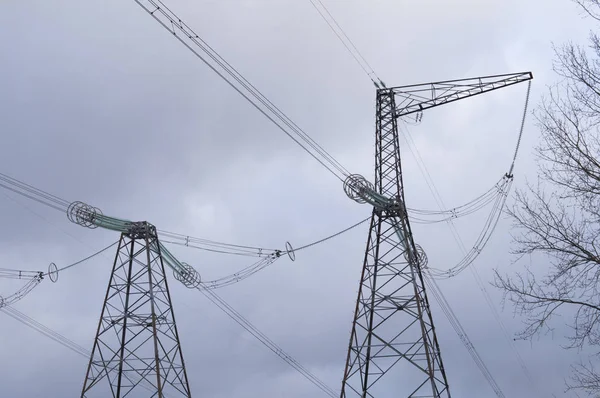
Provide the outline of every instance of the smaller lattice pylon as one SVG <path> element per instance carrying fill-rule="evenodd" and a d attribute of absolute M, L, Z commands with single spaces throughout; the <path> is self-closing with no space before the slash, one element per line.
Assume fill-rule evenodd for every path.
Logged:
<path fill-rule="evenodd" d="M 147 222 L 134 222 L 128 231 L 121 234 L 117 251 L 82 391 L 82 397 L 179 397 L 191 397 L 189 385 L 162 258 L 156 228 Z"/>

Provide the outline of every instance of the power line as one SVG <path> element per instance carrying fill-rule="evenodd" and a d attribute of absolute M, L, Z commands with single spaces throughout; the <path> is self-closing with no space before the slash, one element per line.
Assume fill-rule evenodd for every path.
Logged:
<path fill-rule="evenodd" d="M 243 328 L 262 343 L 266 347 L 278 356 L 285 362 L 292 367 L 313 384 L 329 396 L 333 398 L 339 397 L 339 393 L 328 386 L 309 371 L 295 359 L 270 339 L 213 291 L 205 289 L 201 287 L 196 287 L 202 294 Z"/>
<path fill-rule="evenodd" d="M 371 66 L 350 38 L 336 20 L 325 5 L 321 0 L 309 0 L 310 2 L 335 35 L 337 37 L 364 72 L 377 88 L 385 87 L 385 85 L 375 72 Z M 320 6 L 323 10 L 323 11 L 318 7 Z"/>
<path fill-rule="evenodd" d="M 232 274 L 214 280 L 206 281 L 202 284 L 207 288 L 214 289 L 224 287 L 241 281 L 264 269 L 270 265 L 283 254 L 287 254 L 294 261 L 296 252 L 319 244 L 334 238 L 362 224 L 370 218 L 366 218 L 340 231 L 297 248 L 293 249 L 286 243 L 286 249 L 267 249 L 255 246 L 232 244 L 205 239 L 163 230 L 157 230 L 163 235 L 180 241 L 165 240 L 164 243 L 175 244 L 211 252 L 261 258 L 258 261 Z M 62 212 L 67 212 L 70 202 L 1 173 L 9 183 L 12 191 Z M 42 275 L 50 275 L 51 279 L 56 279 L 59 271 L 70 268 L 86 261 L 102 253 L 115 245 L 116 242 L 83 259 L 59 269 L 54 264 L 50 264 L 55 268 Z M 13 272 L 9 275 L 6 270 L 0 273 L 0 277 L 19 277 Z M 53 203 L 61 203 L 62 209 L 54 207 Z M 28 192 L 23 192 L 20 187 L 26 187 Z"/>
<path fill-rule="evenodd" d="M 293 368 L 328 395 L 332 397 L 337 397 L 337 393 L 309 371 L 293 357 L 285 352 L 282 348 L 275 343 L 224 300 L 214 292 L 203 286 L 196 288 L 214 304 L 264 345 L 277 355 Z M 67 348 L 83 356 L 89 357 L 92 353 L 67 338 L 38 322 L 34 319 L 9 306 L 0 307 L 0 310 L 20 322 L 62 345 Z M 96 253 L 68 266 L 61 268 L 63 270 L 78 264 L 99 254 L 111 247 L 115 245 L 115 242 L 109 246 Z"/>
<path fill-rule="evenodd" d="M 526 98 L 521 123 L 520 129 L 516 146 L 515 147 L 514 153 L 511 165 L 509 170 L 507 174 L 511 177 L 513 171 L 517 156 L 519 151 L 520 145 L 522 139 L 527 112 L 530 94 L 531 84 L 531 79 L 528 83 Z"/>
<path fill-rule="evenodd" d="M 282 359 L 319 388 L 332 397 L 337 397 L 337 393 L 311 373 L 296 360 L 261 332 L 238 312 L 208 288 L 203 286 L 198 288 L 207 298 L 261 342 Z M 80 351 L 75 347 L 59 335 L 52 331 L 47 329 L 42 325 L 23 315 L 17 314 L 13 308 L 7 309 L 9 307 L 1 309 L 10 316 L 31 327 L 67 347 L 75 351 Z M 27 197 L 31 198 L 56 209 L 58 206 L 51 206 L 52 203 L 57 203 L 57 197 L 52 196 L 36 188 L 20 182 L 18 180 L 10 178 L 10 182 L 11 186 L 16 186 L 20 188 L 26 187 L 27 193 L 22 191 L 25 189 L 14 189 L 13 191 Z M 64 270 L 73 267 L 102 253 L 119 242 L 116 242 L 104 248 L 81 260 L 58 269 L 50 269 L 45 275 L 56 275 L 59 270 Z M 257 268 L 267 266 L 266 261 L 257 265 L 247 271 L 252 273 L 257 272 Z M 355 224 L 349 228 L 321 240 L 324 241 L 340 234 L 354 227 L 359 224 Z M 69 208 L 69 202 L 58 198 L 63 208 Z M 223 285 L 233 283 L 223 279 L 217 281 Z M 248 247 L 250 246 L 230 245 L 238 247 Z M 175 236 L 180 235 L 172 233 Z"/>
<path fill-rule="evenodd" d="M 223 254 L 252 257 L 263 257 L 262 251 L 261 247 L 251 251 L 247 250 L 241 250 L 237 251 L 229 249 L 230 250 L 212 248 L 203 246 L 195 245 L 193 243 L 172 241 L 164 239 L 161 239 L 161 242 L 164 243 L 187 247 L 204 251 Z M 210 244 L 204 244 L 208 246 L 213 246 Z M 269 253 L 266 249 L 264 253 Z"/>
<path fill-rule="evenodd" d="M 10 306 L 0 308 L 2 312 L 26 326 L 58 343 L 59 344 L 83 357 L 88 358 L 93 354 L 87 349 L 61 334 L 20 311 Z M 148 382 L 144 381 L 141 386 L 147 390 L 152 392 L 152 389 Z M 122 374 L 128 381 L 133 382 L 130 374 L 126 372 Z M 133 375 L 135 379 L 138 376 Z"/>
<path fill-rule="evenodd" d="M 119 242 L 115 242 L 108 246 L 93 254 L 71 264 L 58 269 L 54 263 L 51 263 L 46 273 L 36 271 L 20 270 L 0 268 L 0 278 L 7 279 L 18 279 L 27 281 L 25 285 L 11 295 L 5 296 L 0 295 L 0 308 L 8 307 L 21 299 L 31 292 L 34 288 L 38 286 L 45 276 L 49 276 L 51 281 L 56 282 L 58 277 L 58 272 L 64 270 L 68 269 L 84 262 L 102 253 Z"/>
<path fill-rule="evenodd" d="M 232 274 L 216 279 L 201 282 L 201 286 L 207 289 L 217 289 L 237 283 L 251 276 L 264 269 L 275 262 L 279 257 L 275 255 L 270 255 L 270 256 L 263 258 L 248 266 Z"/>
<path fill-rule="evenodd" d="M 504 205 L 510 184 L 509 182 L 507 191 L 499 189 L 499 197 L 494 196 L 484 199 L 481 205 L 475 207 L 479 210 L 496 198 L 496 203 L 492 212 L 484 228 L 473 249 L 468 253 L 452 221 L 455 216 L 451 216 L 439 221 L 446 221 L 450 227 L 453 234 L 465 256 L 464 261 L 461 261 L 457 266 L 459 270 L 466 268 L 478 255 L 485 244 L 489 239 L 495 228 Z M 367 75 L 376 86 L 378 86 L 371 75 L 376 76 L 373 70 L 368 63 L 331 14 L 320 0 L 309 0 L 313 6 Z M 505 397 L 485 365 L 471 344 L 466 344 L 467 338 L 466 333 L 451 310 L 448 305 L 444 312 L 455 329 L 463 341 L 484 376 L 499 397 Z M 418 161 L 416 161 L 440 209 L 440 213 L 446 213 L 445 207 L 429 173 L 424 164 L 416 146 L 414 147 L 418 154 L 414 156 L 423 163 L 424 171 Z M 530 91 L 531 81 L 529 81 L 525 106 L 521 127 L 512 163 L 509 171 L 508 176 L 512 177 L 512 172 L 517 155 L 523 131 L 525 118 Z M 480 280 L 476 278 L 482 289 L 487 302 L 493 309 L 493 313 L 497 314 L 495 309 L 488 294 Z M 445 298 L 439 289 L 434 294 L 444 309 Z M 532 380 L 520 356 L 513 345 L 513 349 L 516 353 L 520 364 L 524 369 L 531 383 Z M 320 10 L 315 1 L 319 3 L 333 22 L 333 24 L 329 22 L 324 13 Z M 496 317 L 506 334 L 506 330 L 499 316 Z M 351 45 L 360 58 L 364 61 L 364 65 L 350 48 Z M 350 43 L 350 47 L 343 39 L 342 34 Z M 342 36 L 337 32 L 334 25 L 341 31 Z M 408 132 L 407 137 L 412 140 Z M 370 68 L 371 73 L 366 68 Z M 474 210 L 467 213 L 471 214 Z M 383 86 L 385 85 L 380 81 Z"/>
<path fill-rule="evenodd" d="M 228 286 L 242 281 L 273 264 L 281 255 L 286 254 L 294 261 L 296 252 L 309 248 L 322 243 L 339 236 L 355 228 L 371 218 L 368 217 L 340 231 L 302 246 L 295 249 L 291 248 L 292 245 L 286 244 L 286 250 L 275 250 L 269 253 L 260 252 L 252 254 L 260 259 L 248 266 L 229 275 L 216 279 L 201 282 L 201 286 L 207 289 L 216 289 Z M 212 250 L 186 244 L 185 246 L 196 248 L 204 250 L 216 251 L 221 253 L 225 253 L 224 251 Z M 183 245 L 182 243 L 166 241 L 165 243 L 173 243 Z M 238 254 L 243 255 L 240 253 L 227 253 L 230 254 Z"/>
<path fill-rule="evenodd" d="M 467 266 L 473 275 L 480 290 L 483 294 L 486 302 L 495 320 L 499 325 L 507 342 L 513 351 L 518 362 L 530 384 L 537 390 L 537 386 L 534 382 L 530 372 L 513 342 L 507 329 L 499 314 L 483 281 L 476 268 Z M 415 144 L 407 130 L 405 133 L 408 145 L 427 184 L 441 212 L 443 212 L 446 207 L 420 154 Z M 524 128 L 524 118 L 526 114 L 530 91 L 531 81 L 528 85 L 526 99 L 523 113 L 524 113 L 512 162 L 507 176 L 512 179 L 512 174 Z M 454 238 L 458 246 L 465 256 L 467 256 L 467 251 L 463 241 L 451 218 L 447 223 Z M 414 146 L 416 153 L 412 150 L 410 142 Z M 504 202 L 502 202 L 501 209 L 504 205 Z"/>
<path fill-rule="evenodd" d="M 119 243 L 119 241 L 115 241 L 109 245 L 90 255 L 82 259 L 70 264 L 52 271 L 48 271 L 43 275 L 49 275 L 52 273 L 57 273 L 64 270 L 71 268 L 75 266 L 83 263 L 103 253 L 114 246 Z"/>
<path fill-rule="evenodd" d="M 22 270 L 14 269 L 0 268 L 0 278 L 17 279 L 28 279 L 39 276 L 44 277 L 71 268 L 75 266 L 83 263 L 97 256 L 106 251 L 117 244 L 119 242 L 116 241 L 94 253 L 88 256 L 68 265 L 43 273 L 38 271 Z"/>
<path fill-rule="evenodd" d="M 12 192 L 63 213 L 67 213 L 69 206 L 72 202 L 66 200 L 58 197 L 10 176 L 0 173 L 0 181 L 3 181 L 0 186 Z M 233 251 L 237 251 L 262 250 L 258 247 L 243 246 L 188 236 L 172 232 L 159 230 L 163 234 L 174 239 L 178 239 L 188 242 L 194 242 L 210 248 L 216 247 L 229 249 L 222 251 L 229 253 Z M 49 221 L 28 207 L 8 195 L 7 197 L 11 200 L 24 207 L 29 211 L 48 222 Z M 63 232 L 82 243 L 79 239 L 64 231 Z M 276 249 L 261 249 L 274 251 Z"/>
<path fill-rule="evenodd" d="M 313 242 L 302 246 L 292 250 L 292 252 L 296 252 L 319 244 L 334 238 L 351 230 L 361 225 L 367 221 L 372 217 L 370 216 L 340 231 L 331 235 Z"/>
<path fill-rule="evenodd" d="M 10 295 L 6 296 L 0 296 L 0 309 L 10 305 L 20 300 L 34 289 L 41 281 L 43 277 L 41 273 L 37 273 L 37 275 L 31 278 L 18 290 L 14 293 Z"/>
<path fill-rule="evenodd" d="M 37 188 L 2 173 L 0 173 L 0 181 L 3 181 L 16 187 L 25 192 L 29 192 L 37 196 L 39 196 L 45 199 L 49 202 L 53 202 L 56 206 L 68 207 L 69 203 L 63 199 Z"/>
<path fill-rule="evenodd" d="M 226 254 L 240 255 L 258 257 L 266 257 L 276 252 L 287 253 L 294 253 L 322 243 L 339 236 L 355 228 L 369 220 L 370 216 L 355 223 L 350 226 L 332 234 L 301 246 L 291 250 L 271 249 L 267 249 L 259 247 L 237 245 L 205 240 L 206 239 L 196 238 L 190 236 L 157 230 L 167 236 L 181 240 L 185 243 L 165 240 L 162 240 L 163 243 L 173 244 L 209 251 Z M 194 242 L 201 242 L 210 246 L 232 248 L 239 248 L 240 251 L 211 249 L 193 245 Z"/>
<path fill-rule="evenodd" d="M 322 243 L 339 236 L 355 228 L 370 219 L 370 216 L 340 231 L 302 246 L 295 249 L 291 248 L 291 244 L 285 251 L 281 250 L 275 250 L 269 253 L 254 253 L 255 256 L 260 257 L 259 260 L 248 266 L 229 275 L 216 279 L 201 282 L 201 286 L 207 289 L 217 289 L 234 284 L 246 279 L 273 264 L 281 255 L 286 254 L 294 261 L 296 252 L 309 248 Z M 207 249 L 186 244 L 185 246 L 207 250 Z M 166 243 L 172 243 L 181 244 L 181 243 L 167 241 Z M 231 254 L 241 254 L 239 253 L 228 253 Z"/>
<path fill-rule="evenodd" d="M 430 291 L 436 300 L 450 324 L 469 353 L 478 368 L 495 393 L 500 398 L 505 398 L 504 394 L 491 373 L 475 348 L 444 295 L 434 279 L 425 278 L 425 282 L 430 289 Z"/>
<path fill-rule="evenodd" d="M 55 331 L 44 325 L 27 315 L 10 306 L 8 306 L 0 309 L 4 313 L 28 327 L 49 338 L 76 353 L 85 357 L 89 357 L 92 353 L 85 348 Z"/>
<path fill-rule="evenodd" d="M 333 156 L 324 149 L 251 83 L 235 68 L 223 58 L 206 42 L 176 15 L 160 0 L 134 0 L 178 40 L 253 106 L 290 138 L 337 178 L 341 181 L 350 174 Z"/>
<path fill-rule="evenodd" d="M 457 206 L 447 210 L 429 210 L 410 208 L 406 207 L 412 220 L 415 214 L 421 216 L 446 216 L 446 217 L 438 220 L 434 220 L 431 222 L 439 222 L 446 221 L 447 218 L 456 218 L 470 214 L 484 207 L 496 198 L 496 197 L 501 190 L 499 186 L 503 183 L 504 179 L 503 177 L 491 188 L 479 196 L 463 205 Z"/>

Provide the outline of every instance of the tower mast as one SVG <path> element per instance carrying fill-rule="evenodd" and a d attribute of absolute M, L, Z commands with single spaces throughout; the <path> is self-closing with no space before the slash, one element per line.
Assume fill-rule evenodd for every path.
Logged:
<path fill-rule="evenodd" d="M 121 235 L 98 326 L 82 392 L 81 397 L 112 397 L 139 396 L 143 393 L 155 397 L 191 397 L 190 390 L 166 276 L 160 245 L 155 226 L 146 222 L 131 222 Z"/>
<path fill-rule="evenodd" d="M 398 118 L 413 113 L 533 79 L 530 72 L 437 82 L 392 88 L 377 89 L 375 156 L 375 185 L 358 175 L 349 175 L 344 184 L 344 189 L 349 197 L 358 202 L 371 204 L 373 209 L 347 357 L 341 393 L 341 398 L 368 397 L 451 398 L 450 392 L 426 292 L 423 272 L 427 259 L 422 249 L 414 242 L 405 203 L 398 131 Z"/>

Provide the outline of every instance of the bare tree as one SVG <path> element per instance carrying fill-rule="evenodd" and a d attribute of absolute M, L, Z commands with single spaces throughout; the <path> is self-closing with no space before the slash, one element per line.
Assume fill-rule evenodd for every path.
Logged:
<path fill-rule="evenodd" d="M 551 320 L 558 314 L 567 319 L 571 330 L 567 335 L 571 348 L 594 347 L 600 353 L 600 122 L 600 37 L 591 31 L 587 47 L 569 43 L 556 48 L 554 70 L 560 78 L 558 83 L 551 88 L 534 113 L 542 137 L 536 151 L 540 171 L 537 184 L 516 192 L 516 204 L 509 212 L 517 231 L 514 235 L 514 253 L 521 257 L 543 255 L 543 269 L 529 267 L 525 273 L 502 277 L 497 271 L 494 284 L 506 293 L 506 298 L 526 317 L 526 326 L 518 335 L 522 338 L 529 338 L 551 328 Z M 572 378 L 566 385 L 600 398 L 600 375 L 591 362 L 574 365 Z M 588 16 L 600 23 L 600 0 L 574 0 Z"/>

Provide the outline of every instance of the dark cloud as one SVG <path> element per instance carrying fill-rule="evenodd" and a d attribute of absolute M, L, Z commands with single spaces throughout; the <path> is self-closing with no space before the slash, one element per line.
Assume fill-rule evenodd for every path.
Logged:
<path fill-rule="evenodd" d="M 3 72 L 0 76 L 1 171 L 66 199 L 88 201 L 108 214 L 155 223 L 159 228 L 227 242 L 282 248 L 287 239 L 297 247 L 348 226 L 369 215 L 369 209 L 347 199 L 337 181 L 265 119 L 132 2 L 112 0 L 99 3 L 60 1 L 9 2 L 0 6 L 0 46 Z M 170 4 L 190 25 L 256 86 L 350 170 L 373 178 L 374 88 L 308 2 L 189 1 Z M 531 102 L 536 104 L 545 84 L 552 83 L 550 42 L 583 37 L 587 31 L 570 2 L 462 1 L 442 5 L 438 2 L 327 2 L 329 8 L 388 86 L 533 69 L 535 76 Z M 330 242 L 298 253 L 295 263 L 283 258 L 252 278 L 218 292 L 249 320 L 336 390 L 340 386 L 367 232 L 366 224 Z M 525 89 L 522 85 L 426 113 L 422 125 L 408 128 L 447 207 L 464 203 L 491 187 L 508 168 L 518 131 Z M 214 397 L 313 397 L 319 391 L 198 294 L 171 280 L 171 290 L 193 394 Z M 0 196 L 0 258 L 7 268 L 45 270 L 50 260 L 65 266 L 117 240 L 114 233 L 83 229 L 68 222 L 65 216 L 15 196 Z M 76 396 L 80 390 L 88 361 L 1 314 L 0 396 Z M 61 274 L 57 285 L 46 280 L 15 307 L 90 349 L 113 259 L 112 251 Z M 439 284 L 478 350 L 507 396 L 522 398 L 536 396 L 469 271 Z M 541 393 L 562 396 L 563 379 L 578 354 L 560 349 L 560 324 L 554 336 L 544 336 L 534 344 L 515 342 Z M 433 311 L 453 396 L 494 396 L 435 303 Z M 494 266 L 511 272 L 509 224 L 505 219 L 475 266 L 498 309 L 502 296 L 488 285 Z M 458 261 L 461 254 L 446 226 L 414 226 L 415 239 L 426 248 L 431 264 L 445 269 Z M 196 267 L 207 278 L 223 276 L 251 263 L 251 259 L 215 255 L 173 246 L 173 253 Z M 436 205 L 410 150 L 402 151 L 408 206 L 433 209 Z M 537 135 L 530 118 L 520 155 L 516 185 L 536 172 L 529 153 Z M 475 239 L 485 215 L 455 223 L 467 245 Z M 522 322 L 507 309 L 499 314 L 509 333 L 517 332 Z M 0 287 L 15 290 L 18 283 Z"/>

